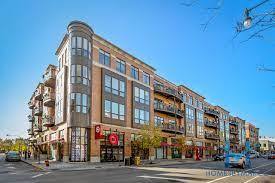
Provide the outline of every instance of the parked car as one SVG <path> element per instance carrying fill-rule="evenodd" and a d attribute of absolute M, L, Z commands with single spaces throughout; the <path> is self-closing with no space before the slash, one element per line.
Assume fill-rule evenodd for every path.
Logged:
<path fill-rule="evenodd" d="M 21 159 L 20 153 L 17 151 L 10 151 L 6 153 L 6 155 L 5 160 L 8 161 L 20 161 Z"/>
<path fill-rule="evenodd" d="M 232 154 L 228 154 L 226 157 L 225 164 L 226 167 L 231 167 L 229 166 L 236 167 L 240 167 L 244 169 L 246 165 L 246 156 L 244 154 L 238 153 L 230 153 Z"/>
<path fill-rule="evenodd" d="M 225 158 L 224 154 L 217 154 L 213 156 L 213 160 L 216 161 L 223 161 Z"/>
<path fill-rule="evenodd" d="M 275 152 L 273 152 L 268 155 L 268 159 L 275 159 Z"/>
<path fill-rule="evenodd" d="M 255 158 L 259 158 L 260 156 L 260 154 L 256 151 L 252 150 L 251 152 L 250 150 L 250 157 L 251 159 Z"/>

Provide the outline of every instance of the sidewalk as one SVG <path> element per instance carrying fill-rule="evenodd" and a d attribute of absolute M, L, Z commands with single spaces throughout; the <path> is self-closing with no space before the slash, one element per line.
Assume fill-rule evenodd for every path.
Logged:
<path fill-rule="evenodd" d="M 44 160 L 42 161 L 41 159 L 40 163 L 36 160 L 30 159 L 26 160 L 22 158 L 22 161 L 33 166 L 39 170 L 54 170 L 69 171 L 88 170 L 105 169 L 120 168 L 125 167 L 123 162 L 117 163 L 119 162 L 103 163 L 85 162 L 62 162 L 49 160 L 49 163 L 50 161 L 48 168 L 45 164 Z"/>
<path fill-rule="evenodd" d="M 141 162 L 141 165 L 146 167 L 157 166 L 165 166 L 181 164 L 190 164 L 203 163 L 213 161 L 210 159 L 203 159 L 199 161 L 198 161 L 191 159 L 169 159 L 171 160 L 163 159 L 156 159 L 158 160 L 153 160 L 152 163 L 148 160 L 144 161 Z"/>

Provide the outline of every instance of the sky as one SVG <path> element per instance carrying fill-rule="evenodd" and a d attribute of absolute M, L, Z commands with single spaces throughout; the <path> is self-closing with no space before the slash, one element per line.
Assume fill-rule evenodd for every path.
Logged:
<path fill-rule="evenodd" d="M 244 8 L 249 7 L 258 1 L 254 0 L 234 1 L 226 1 L 217 15 L 204 32 L 201 25 L 207 21 L 209 16 L 205 7 L 211 7 L 212 0 L 207 1 L 204 5 L 200 4 L 189 7 L 182 5 L 182 0 L 154 0 L 150 1 L 142 0 L 85 1 L 81 0 L 77 1 L 61 0 L 37 1 L 21 0 L 15 1 L 1 1 L 0 12 L 1 25 L 0 30 L 0 85 L 0 138 L 5 138 L 6 134 L 27 137 L 27 130 L 29 123 L 27 119 L 29 112 L 27 104 L 38 82 L 42 80 L 42 75 L 48 64 L 57 64 L 55 52 L 65 33 L 68 23 L 73 20 L 80 20 L 89 24 L 96 33 L 155 68 L 158 74 L 177 84 L 183 84 L 204 96 L 208 102 L 224 107 L 234 115 L 253 123 L 260 128 L 260 135 L 275 136 L 274 122 L 275 118 L 275 86 L 275 73 L 269 72 L 261 72 L 256 68 L 262 65 L 275 69 L 274 56 L 274 32 L 266 32 L 266 39 L 256 39 L 243 43 L 239 42 L 247 37 L 247 33 L 232 41 L 235 23 L 242 18 Z"/>

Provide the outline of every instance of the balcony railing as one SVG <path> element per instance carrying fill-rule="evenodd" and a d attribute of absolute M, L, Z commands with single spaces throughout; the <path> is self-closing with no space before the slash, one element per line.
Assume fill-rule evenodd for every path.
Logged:
<path fill-rule="evenodd" d="M 54 107 L 55 105 L 55 93 L 53 92 L 46 92 L 45 94 L 44 92 L 43 99 L 44 106 L 50 107 Z"/>
<path fill-rule="evenodd" d="M 33 109 L 35 105 L 34 101 L 32 100 L 28 102 L 29 109 Z"/>
<path fill-rule="evenodd" d="M 232 125 L 238 126 L 238 123 L 235 121 L 230 121 L 228 122 Z"/>
<path fill-rule="evenodd" d="M 174 133 L 184 134 L 185 132 L 185 131 L 184 127 L 178 125 L 174 125 L 167 123 L 163 123 L 162 126 L 162 131 Z"/>
<path fill-rule="evenodd" d="M 33 135 L 34 133 L 32 128 L 28 128 L 30 129 L 27 129 L 28 135 Z"/>
<path fill-rule="evenodd" d="M 219 127 L 219 123 L 217 121 L 213 121 L 205 120 L 204 121 L 205 126 L 209 127 L 218 128 Z"/>
<path fill-rule="evenodd" d="M 161 102 L 155 102 L 154 104 L 154 108 L 156 111 L 164 113 L 174 117 L 175 116 L 181 118 L 185 117 L 184 116 L 184 111 L 176 107 L 167 105 Z"/>
<path fill-rule="evenodd" d="M 43 93 L 41 89 L 37 89 L 35 92 L 34 96 L 35 98 L 35 100 L 42 100 L 43 98 Z"/>
<path fill-rule="evenodd" d="M 205 132 L 205 137 L 206 139 L 210 139 L 219 140 L 220 138 L 218 134 L 207 132 Z"/>
<path fill-rule="evenodd" d="M 29 122 L 33 122 L 34 120 L 34 116 L 30 115 L 28 115 L 28 118 Z"/>
<path fill-rule="evenodd" d="M 207 115 L 208 114 L 213 115 L 219 117 L 220 114 L 219 111 L 206 107 L 205 106 L 204 111 Z"/>
<path fill-rule="evenodd" d="M 238 134 L 238 129 L 230 128 L 230 133 L 234 134 Z"/>
<path fill-rule="evenodd" d="M 36 132 L 41 132 L 42 131 L 42 127 L 41 124 L 35 123 L 34 123 L 33 127 L 33 131 Z"/>
<path fill-rule="evenodd" d="M 54 123 L 54 118 L 53 117 L 48 115 L 44 115 L 42 120 L 43 126 L 48 127 L 54 126 L 55 122 Z"/>
<path fill-rule="evenodd" d="M 168 97 L 173 98 L 175 97 L 176 100 L 180 102 L 183 102 L 183 98 L 181 94 L 178 93 L 178 91 L 169 87 L 164 86 L 159 84 L 154 84 L 154 91 Z"/>
<path fill-rule="evenodd" d="M 34 115 L 39 116 L 41 116 L 43 112 L 43 107 L 41 106 L 35 106 L 34 111 Z"/>
<path fill-rule="evenodd" d="M 230 138 L 230 142 L 235 144 L 239 143 L 239 139 L 237 138 Z"/>
<path fill-rule="evenodd" d="M 55 87 L 55 82 L 56 76 L 54 68 L 49 68 L 49 69 L 43 76 L 44 85 L 48 87 Z"/>

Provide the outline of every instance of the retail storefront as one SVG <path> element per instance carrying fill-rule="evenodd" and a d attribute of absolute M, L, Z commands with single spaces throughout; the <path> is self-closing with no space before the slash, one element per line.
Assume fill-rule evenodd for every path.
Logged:
<path fill-rule="evenodd" d="M 197 143 L 196 141 L 196 153 L 198 154 L 199 158 L 203 158 L 203 148 L 204 150 L 203 146 L 203 142 L 198 141 Z"/>
<path fill-rule="evenodd" d="M 193 146 L 193 142 L 191 141 L 186 141 L 186 147 L 185 158 L 193 158 L 194 149 Z"/>
<path fill-rule="evenodd" d="M 104 134 L 104 139 L 100 141 L 100 161 L 103 162 L 113 162 L 124 161 L 124 134 L 123 134 L 119 132 L 104 131 L 103 136 Z"/>

